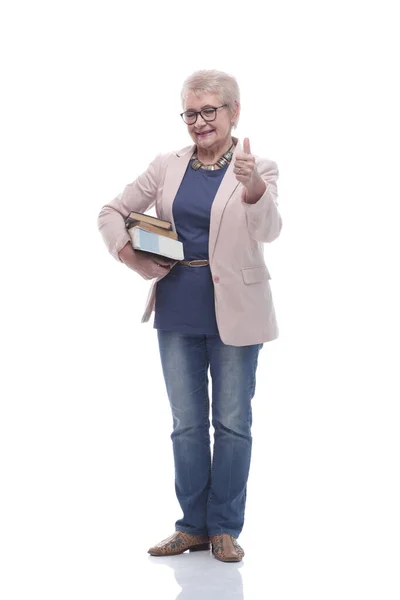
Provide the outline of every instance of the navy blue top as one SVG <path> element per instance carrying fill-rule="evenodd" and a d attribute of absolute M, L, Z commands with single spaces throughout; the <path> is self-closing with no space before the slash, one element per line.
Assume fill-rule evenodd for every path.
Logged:
<path fill-rule="evenodd" d="M 191 334 L 217 335 L 218 331 L 215 314 L 213 283 L 209 266 L 201 267 L 190 267 L 177 264 L 171 270 L 169 274 L 157 283 L 154 328 Z M 179 240 L 183 243 L 184 260 L 209 259 L 208 251 L 211 205 L 228 166 L 214 171 L 203 170 L 193 171 L 190 162 L 173 203 L 173 216 Z"/>

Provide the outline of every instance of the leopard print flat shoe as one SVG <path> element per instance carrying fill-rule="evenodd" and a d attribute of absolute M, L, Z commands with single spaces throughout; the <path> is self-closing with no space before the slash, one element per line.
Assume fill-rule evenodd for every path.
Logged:
<path fill-rule="evenodd" d="M 172 535 L 149 549 L 148 553 L 153 556 L 169 556 L 181 554 L 188 550 L 191 552 L 206 550 L 210 550 L 210 542 L 208 536 L 196 536 L 179 531 L 177 531 Z"/>
<path fill-rule="evenodd" d="M 222 535 L 210 536 L 212 547 L 212 553 L 215 558 L 223 562 L 240 562 L 244 556 L 245 553 L 234 537 L 228 534 L 220 534 Z"/>

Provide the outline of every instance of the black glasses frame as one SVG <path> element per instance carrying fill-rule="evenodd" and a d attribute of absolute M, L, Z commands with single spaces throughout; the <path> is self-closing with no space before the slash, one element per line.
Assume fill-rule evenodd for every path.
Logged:
<path fill-rule="evenodd" d="M 203 119 L 203 120 L 207 122 L 211 122 L 215 120 L 217 116 L 217 110 L 228 106 L 227 104 L 223 104 L 223 105 L 217 107 L 209 106 L 205 107 L 199 111 L 189 110 L 191 111 L 186 111 L 180 114 L 181 117 L 185 123 L 185 124 L 192 125 L 196 123 L 197 121 L 198 116 L 200 113 Z M 185 120 L 185 116 L 187 112 L 195 114 L 195 119 L 193 122 L 189 123 L 188 124 Z M 213 109 L 215 112 L 214 117 L 210 119 L 211 118 L 205 118 L 204 114 L 204 111 L 211 109 Z"/>

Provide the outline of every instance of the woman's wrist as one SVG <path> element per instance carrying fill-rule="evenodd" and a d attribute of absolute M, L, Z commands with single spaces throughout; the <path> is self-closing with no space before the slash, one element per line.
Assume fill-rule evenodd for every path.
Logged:
<path fill-rule="evenodd" d="M 266 190 L 266 185 L 265 181 L 261 178 L 255 182 L 255 184 L 248 188 L 245 187 L 243 193 L 243 201 L 248 204 L 255 204 L 264 194 Z"/>
<path fill-rule="evenodd" d="M 120 250 L 118 254 L 120 261 L 129 266 L 132 266 L 136 261 L 136 255 L 134 250 L 131 244 L 131 242 L 127 242 L 125 246 Z"/>

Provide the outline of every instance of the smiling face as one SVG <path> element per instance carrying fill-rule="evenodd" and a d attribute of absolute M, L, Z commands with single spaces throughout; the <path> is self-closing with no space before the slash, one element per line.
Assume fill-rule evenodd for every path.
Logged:
<path fill-rule="evenodd" d="M 228 107 L 217 109 L 215 121 L 206 122 L 199 113 L 197 120 L 193 125 L 187 125 L 189 134 L 197 147 L 199 158 L 201 154 L 209 155 L 226 152 L 232 143 L 231 136 L 232 121 L 236 118 Z M 215 94 L 204 93 L 196 95 L 192 92 L 188 92 L 184 108 L 185 112 L 189 110 L 199 111 L 208 107 L 219 107 L 225 103 Z"/>

